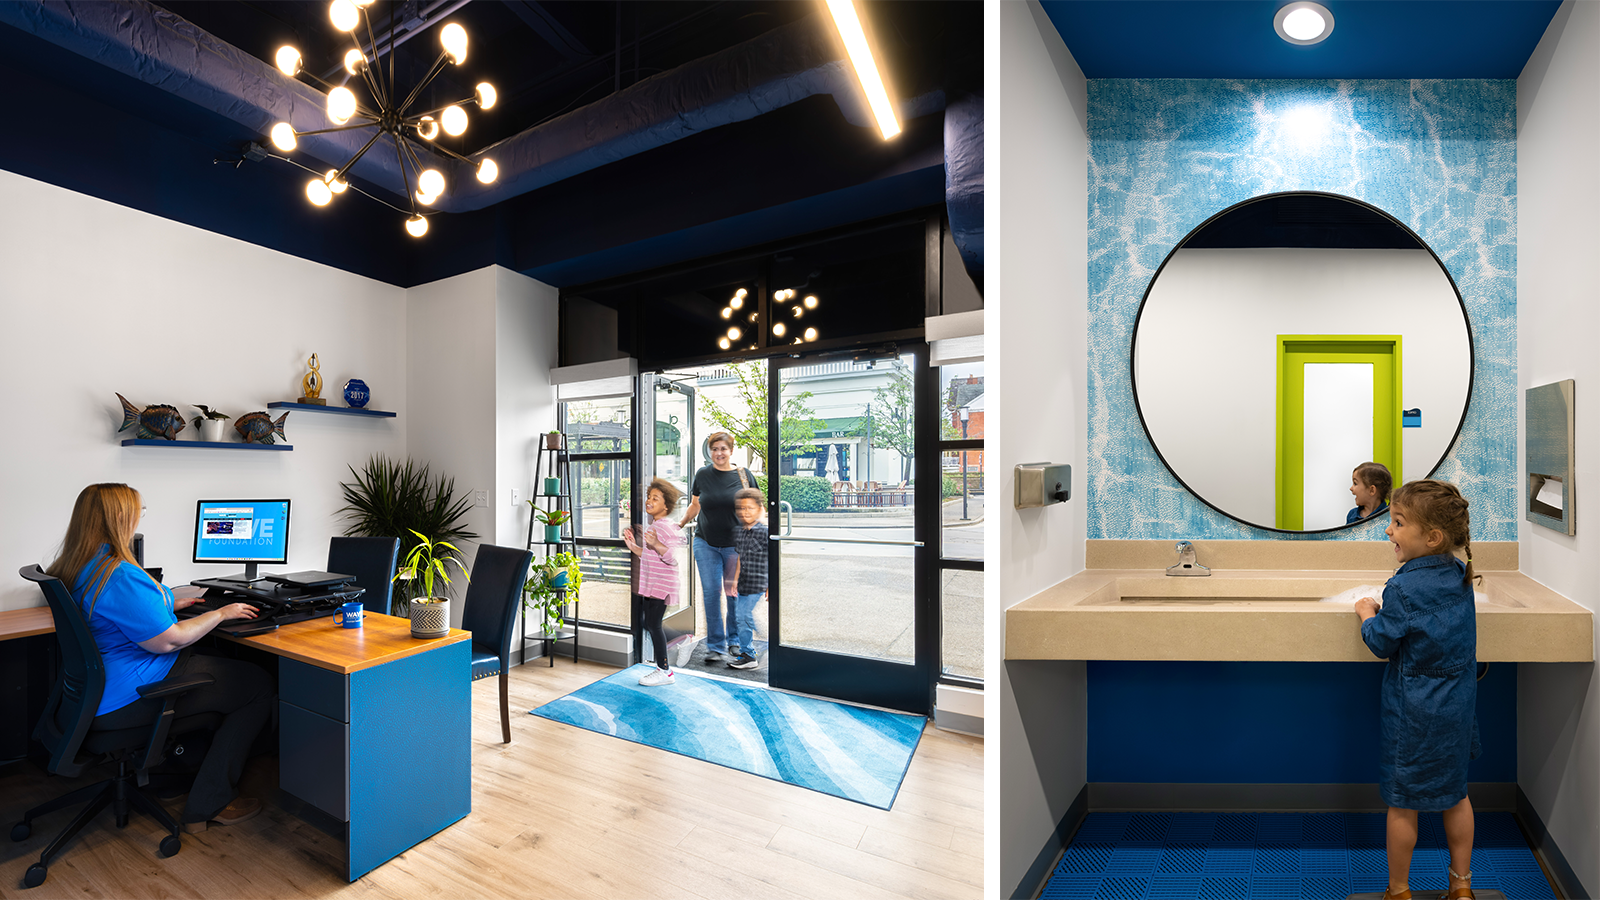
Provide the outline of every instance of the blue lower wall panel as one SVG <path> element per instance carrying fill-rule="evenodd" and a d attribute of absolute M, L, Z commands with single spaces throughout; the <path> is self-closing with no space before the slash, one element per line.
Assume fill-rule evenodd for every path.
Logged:
<path fill-rule="evenodd" d="M 1089 661 L 1087 665 L 1087 781 L 1120 783 L 1327 784 L 1378 782 L 1379 693 L 1384 663 Z M 1494 663 L 1479 684 L 1478 713 L 1483 755 L 1469 766 L 1470 782 L 1516 782 L 1516 665 Z"/>
<path fill-rule="evenodd" d="M 466 816 L 471 810 L 471 713 L 469 642 L 463 641 L 351 674 L 349 877 L 351 881 Z"/>

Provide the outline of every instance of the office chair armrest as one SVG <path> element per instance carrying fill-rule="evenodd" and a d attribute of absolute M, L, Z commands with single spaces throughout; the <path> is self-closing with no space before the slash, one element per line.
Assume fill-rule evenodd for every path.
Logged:
<path fill-rule="evenodd" d="M 135 688 L 141 697 L 147 699 L 161 699 L 214 683 L 214 677 L 206 673 L 164 679 L 139 686 Z"/>

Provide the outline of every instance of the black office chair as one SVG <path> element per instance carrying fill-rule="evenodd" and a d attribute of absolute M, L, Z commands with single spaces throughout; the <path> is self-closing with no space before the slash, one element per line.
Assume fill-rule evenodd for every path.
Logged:
<path fill-rule="evenodd" d="M 354 576 L 356 585 L 365 589 L 361 599 L 366 611 L 387 614 L 391 612 L 393 581 L 397 566 L 400 540 L 394 537 L 334 537 L 330 539 L 327 572 Z"/>
<path fill-rule="evenodd" d="M 105 687 L 105 666 L 82 612 L 63 583 L 32 565 L 21 568 L 20 576 L 39 585 L 52 611 L 60 653 L 60 675 L 33 735 L 49 752 L 49 772 L 74 778 L 90 766 L 109 761 L 117 763 L 117 777 L 76 790 L 27 811 L 11 832 L 12 841 L 25 841 L 31 834 L 31 822 L 40 815 L 81 803 L 87 804 L 41 854 L 40 860 L 25 871 L 24 886 L 34 888 L 45 881 L 50 860 L 107 805 L 112 806 L 118 828 L 125 827 L 134 808 L 156 819 L 169 833 L 160 843 L 160 853 L 168 858 L 181 850 L 180 825 L 154 800 L 139 789 L 148 782 L 148 770 L 161 762 L 168 735 L 219 727 L 223 716 L 212 712 L 175 719 L 173 705 L 180 694 L 215 681 L 210 675 L 178 676 L 138 687 L 141 698 L 163 702 L 161 713 L 150 726 L 112 730 L 97 730 L 92 725 Z"/>
<path fill-rule="evenodd" d="M 473 681 L 499 674 L 501 724 L 504 744 L 511 741 L 508 693 L 509 662 L 513 629 L 523 585 L 527 579 L 532 559 L 532 551 L 483 544 L 478 547 L 464 604 L 461 628 L 472 632 L 471 669 Z"/>

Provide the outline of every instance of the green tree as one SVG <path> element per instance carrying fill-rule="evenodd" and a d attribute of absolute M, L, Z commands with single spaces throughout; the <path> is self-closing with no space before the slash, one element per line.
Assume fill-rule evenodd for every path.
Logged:
<path fill-rule="evenodd" d="M 914 383 L 912 369 L 896 359 L 889 383 L 877 389 L 864 417 L 854 430 L 852 436 L 869 438 L 871 447 L 892 449 L 901 456 L 901 482 L 909 482 L 915 449 L 914 406 Z"/>
<path fill-rule="evenodd" d="M 706 416 L 721 429 L 732 434 L 738 446 L 749 448 L 757 459 L 768 460 L 768 388 L 767 365 L 758 362 L 736 363 L 727 366 L 737 379 L 737 393 L 743 405 L 742 411 L 726 407 L 709 398 L 702 399 Z M 779 446 L 785 455 L 804 453 L 812 450 L 812 440 L 823 423 L 805 403 L 813 396 L 808 390 L 787 395 L 780 412 Z"/>

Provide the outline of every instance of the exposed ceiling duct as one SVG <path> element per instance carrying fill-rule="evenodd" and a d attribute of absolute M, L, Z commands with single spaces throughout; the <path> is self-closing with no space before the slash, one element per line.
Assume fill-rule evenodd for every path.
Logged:
<path fill-rule="evenodd" d="M 607 97 L 469 155 L 474 159 L 489 155 L 499 165 L 499 180 L 482 186 L 465 164 L 439 157 L 435 165 L 446 172 L 451 189 L 434 207 L 444 212 L 469 212 L 718 126 L 747 120 L 815 95 L 830 94 L 847 120 L 863 128 L 875 127 L 848 65 L 821 16 L 812 15 L 749 41 L 642 80 Z M 298 132 L 327 128 L 326 95 L 206 32 L 178 16 L 143 0 L 115 3 L 49 1 L 0 4 L 0 21 L 231 119 L 264 136 L 277 121 L 288 121 Z M 301 137 L 298 150 L 334 167 L 353 156 L 370 135 L 362 130 Z M 402 173 L 394 153 L 371 152 L 352 169 L 352 175 L 404 197 Z M 942 90 L 900 102 L 899 115 L 907 119 L 938 112 L 946 105 Z"/>

